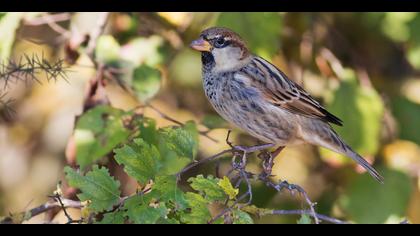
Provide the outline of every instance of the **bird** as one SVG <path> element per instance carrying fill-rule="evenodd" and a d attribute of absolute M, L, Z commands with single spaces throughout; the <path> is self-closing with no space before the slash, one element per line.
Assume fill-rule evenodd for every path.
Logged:
<path fill-rule="evenodd" d="M 267 60 L 250 52 L 246 43 L 240 35 L 228 28 L 222 27 L 211 27 L 201 32 L 199 38 L 191 42 L 190 47 L 201 53 L 202 69 L 202 79 L 205 95 L 218 114 L 230 123 L 254 137 L 263 142 L 281 147 L 296 145 L 307 143 L 326 148 L 349 157 L 360 165 L 379 182 L 383 183 L 384 179 L 365 159 L 351 148 L 334 130 L 331 124 L 343 126 L 342 120 L 329 112 L 307 92 L 278 68 Z"/>

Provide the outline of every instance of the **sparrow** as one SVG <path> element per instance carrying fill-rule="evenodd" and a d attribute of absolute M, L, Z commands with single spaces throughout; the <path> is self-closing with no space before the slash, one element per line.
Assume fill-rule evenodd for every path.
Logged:
<path fill-rule="evenodd" d="M 227 28 L 219 27 L 213 27 L 202 31 L 199 38 L 190 44 L 190 48 L 201 52 L 203 85 L 206 96 L 216 111 L 226 120 L 249 134 L 266 143 L 277 145 L 281 147 L 306 143 L 321 146 L 349 157 L 366 169 L 378 182 L 383 183 L 383 177 L 361 156 L 357 153 L 335 132 L 329 123 L 342 126 L 342 120 L 329 112 L 298 84 L 288 78 L 286 74 L 268 61 L 263 58 L 253 54 L 249 51 L 245 42 L 238 34 Z"/>

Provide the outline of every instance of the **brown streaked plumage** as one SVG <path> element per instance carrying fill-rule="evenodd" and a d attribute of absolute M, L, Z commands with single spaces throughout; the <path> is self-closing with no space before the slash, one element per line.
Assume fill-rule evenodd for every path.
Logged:
<path fill-rule="evenodd" d="M 206 95 L 217 112 L 225 119 L 257 138 L 265 142 L 283 146 L 305 143 L 309 143 L 325 147 L 334 151 L 348 156 L 360 164 L 379 182 L 383 182 L 382 176 L 365 160 L 348 146 L 331 127 L 329 123 L 342 125 L 342 120 L 330 113 L 313 98 L 301 87 L 290 79 L 279 69 L 264 59 L 250 53 L 241 37 L 229 29 L 220 27 L 214 27 L 203 31 L 198 39 L 191 43 L 192 48 L 202 52 L 203 74 L 203 84 Z"/>

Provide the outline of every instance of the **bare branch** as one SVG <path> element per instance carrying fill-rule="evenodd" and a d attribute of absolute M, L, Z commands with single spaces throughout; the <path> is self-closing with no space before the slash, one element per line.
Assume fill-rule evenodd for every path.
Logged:
<path fill-rule="evenodd" d="M 59 208 L 63 209 L 70 208 L 75 208 L 80 209 L 84 206 L 83 205 L 80 201 L 75 201 L 68 199 L 64 199 L 60 198 L 60 203 L 55 196 L 51 199 L 55 200 L 52 202 L 50 201 L 44 204 L 38 206 L 26 212 L 22 212 L 14 215 L 20 215 L 25 216 L 21 219 L 24 220 L 28 220 L 36 216 L 51 210 Z M 10 223 L 14 223 L 12 219 L 13 215 L 9 216 L 11 217 L 6 217 L 6 218 L 0 221 L 0 224 Z"/>
<path fill-rule="evenodd" d="M 36 26 L 47 24 L 53 22 L 58 22 L 67 21 L 71 19 L 71 14 L 66 12 L 62 12 L 64 13 L 50 14 L 46 13 L 39 17 L 35 17 L 30 19 L 25 19 L 24 22 L 25 25 Z"/>
<path fill-rule="evenodd" d="M 162 118 L 174 123 L 181 126 L 185 124 L 167 115 L 161 111 L 150 104 L 148 104 L 145 106 L 150 108 L 160 115 Z M 218 141 L 217 140 L 213 138 L 208 135 L 208 131 L 199 131 L 199 134 L 203 136 L 216 143 L 218 143 Z"/>
<path fill-rule="evenodd" d="M 349 224 L 349 222 L 342 221 L 338 219 L 324 215 L 316 213 L 315 212 L 315 216 L 314 216 L 311 210 L 274 210 L 270 213 L 273 215 L 308 215 L 314 218 L 315 220 L 315 217 L 318 218 L 320 220 L 336 224 Z"/>
<path fill-rule="evenodd" d="M 42 15 L 42 16 L 30 19 L 25 19 L 24 22 L 25 25 L 34 26 L 38 26 L 47 24 L 48 26 L 59 34 L 63 37 L 66 38 L 70 37 L 71 33 L 70 31 L 57 24 L 57 22 L 61 22 L 70 20 L 71 19 L 71 15 L 70 13 L 66 13 L 50 14 L 46 13 Z"/>
<path fill-rule="evenodd" d="M 105 29 L 110 13 L 111 12 L 103 12 L 99 17 L 97 23 L 97 27 L 95 27 L 91 33 L 89 42 L 87 46 L 86 51 L 87 55 L 91 58 L 94 63 L 96 63 L 95 56 L 94 54 L 98 38 L 102 35 Z"/>

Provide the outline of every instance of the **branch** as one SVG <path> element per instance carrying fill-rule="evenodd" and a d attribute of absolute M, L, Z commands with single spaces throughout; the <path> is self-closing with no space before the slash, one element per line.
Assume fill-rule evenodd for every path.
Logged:
<path fill-rule="evenodd" d="M 52 14 L 43 14 L 43 15 L 39 17 L 35 17 L 30 19 L 24 19 L 24 24 L 26 25 L 33 26 L 37 26 L 47 24 L 53 22 L 58 22 L 67 21 L 71 19 L 71 14 L 66 12 L 62 13 Z"/>
<path fill-rule="evenodd" d="M 271 215 L 309 215 L 309 216 L 314 218 L 315 219 L 317 218 L 324 221 L 336 224 L 349 224 L 349 222 L 344 221 L 331 217 L 321 214 L 315 213 L 315 216 L 314 216 L 312 211 L 310 210 L 273 210 L 271 213 Z"/>
<path fill-rule="evenodd" d="M 49 27 L 59 34 L 61 34 L 64 38 L 68 38 L 71 34 L 70 31 L 69 31 L 58 24 L 56 23 L 58 22 L 67 21 L 71 19 L 71 15 L 70 13 L 66 13 L 50 14 L 46 13 L 39 17 L 34 18 L 30 19 L 26 19 L 24 20 L 24 24 L 30 26 L 38 26 L 47 24 Z"/>
<path fill-rule="evenodd" d="M 229 177 L 233 172 L 237 172 L 236 178 L 238 178 L 235 188 L 238 188 L 241 183 L 245 183 L 247 187 L 247 191 L 236 199 L 232 204 L 228 205 L 229 203 L 227 198 L 224 205 L 227 207 L 214 217 L 207 223 L 212 224 L 218 219 L 224 216 L 235 209 L 240 209 L 251 205 L 252 199 L 252 187 L 250 179 L 259 180 L 263 182 L 268 186 L 273 188 L 280 192 L 284 189 L 289 190 L 293 195 L 295 190 L 300 193 L 310 208 L 307 210 L 280 210 L 264 211 L 264 214 L 281 215 L 308 215 L 313 218 L 316 224 L 319 224 L 321 220 L 332 223 L 341 224 L 348 223 L 337 219 L 320 214 L 315 211 L 315 203 L 312 202 L 304 189 L 300 186 L 283 181 L 277 184 L 273 183 L 270 179 L 274 163 L 274 159 L 283 149 L 283 147 L 279 147 L 272 153 L 267 151 L 266 149 L 275 146 L 272 144 L 264 144 L 250 147 L 238 146 L 234 146 L 229 140 L 230 132 L 229 130 L 226 140 L 226 142 L 231 148 L 192 164 L 185 168 L 177 174 L 178 179 L 180 178 L 181 174 L 200 164 L 218 159 L 230 151 L 233 155 L 231 167 L 232 167 L 228 175 Z M 263 160 L 263 171 L 259 175 L 246 171 L 247 160 L 249 153 L 260 152 L 257 156 Z M 239 203 L 248 197 L 247 202 L 241 204 Z"/>
<path fill-rule="evenodd" d="M 34 81 L 40 84 L 42 84 L 40 77 L 41 74 L 45 74 L 48 82 L 52 80 L 58 80 L 59 78 L 63 79 L 67 81 L 67 72 L 69 72 L 68 68 L 64 64 L 64 60 L 58 60 L 52 63 L 48 61 L 44 58 L 44 54 L 39 57 L 35 54 L 30 55 L 24 54 L 17 60 L 10 59 L 6 62 L 0 62 L 0 80 L 4 80 L 4 87 L 7 87 L 10 82 L 15 82 L 22 81 L 26 83 L 30 81 Z"/>
<path fill-rule="evenodd" d="M 176 124 L 181 126 L 185 124 L 169 116 L 162 112 L 161 111 L 150 104 L 148 104 L 144 107 L 148 107 L 155 111 L 160 116 L 164 119 L 165 119 Z M 209 130 L 207 131 L 199 131 L 199 134 L 203 136 L 216 143 L 218 143 L 218 141 L 217 140 L 213 138 L 208 135 Z"/>
<path fill-rule="evenodd" d="M 6 119 L 10 119 L 15 115 L 16 111 L 11 107 L 14 101 L 15 100 L 11 98 L 5 99 L 6 95 L 7 97 L 7 92 L 4 92 L 0 91 L 0 116 L 2 116 Z"/>
<path fill-rule="evenodd" d="M 83 205 L 80 201 L 74 201 L 69 199 L 65 199 L 59 198 L 57 198 L 61 200 L 57 200 L 56 196 L 54 196 L 50 198 L 55 200 L 52 202 L 50 201 L 44 204 L 38 206 L 28 211 L 15 214 L 13 214 L 10 216 L 0 221 L 0 224 L 15 223 L 13 219 L 17 216 L 22 221 L 28 220 L 36 216 L 51 210 L 59 208 L 63 209 L 66 215 L 67 216 L 68 216 L 67 212 L 64 210 L 67 208 L 75 208 L 80 209 L 84 206 Z"/>
<path fill-rule="evenodd" d="M 97 22 L 97 26 L 95 27 L 90 35 L 90 39 L 87 46 L 86 51 L 87 54 L 96 65 L 95 55 L 94 54 L 98 38 L 102 35 L 105 29 L 110 13 L 108 12 L 103 12 L 99 17 Z"/>
<path fill-rule="evenodd" d="M 178 180 L 181 178 L 182 174 L 183 174 L 193 168 L 199 165 L 215 160 L 221 158 L 224 154 L 233 152 L 232 151 L 232 149 L 226 149 L 228 150 L 224 150 L 212 156 L 202 159 L 199 161 L 193 163 L 189 165 L 176 174 Z"/>

